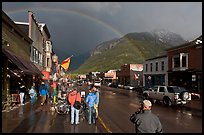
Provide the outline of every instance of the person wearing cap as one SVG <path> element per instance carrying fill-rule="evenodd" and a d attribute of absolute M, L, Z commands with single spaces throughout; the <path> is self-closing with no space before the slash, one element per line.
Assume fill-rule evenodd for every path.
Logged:
<path fill-rule="evenodd" d="M 148 100 L 144 100 L 141 105 L 142 113 L 135 114 L 135 121 L 134 121 L 136 133 L 162 133 L 162 127 L 161 123 L 159 119 L 156 115 L 152 113 L 151 108 L 152 110 L 152 103 Z"/>

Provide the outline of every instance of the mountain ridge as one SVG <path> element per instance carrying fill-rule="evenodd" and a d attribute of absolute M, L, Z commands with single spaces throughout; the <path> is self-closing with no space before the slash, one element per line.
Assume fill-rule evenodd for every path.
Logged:
<path fill-rule="evenodd" d="M 107 41 L 104 42 L 98 45 L 90 52 L 90 56 L 78 69 L 74 70 L 74 72 L 79 73 L 85 73 L 97 71 L 102 71 L 100 72 L 106 71 L 112 69 L 119 69 L 121 65 L 126 64 L 131 64 L 136 63 L 141 64 L 146 60 L 144 59 L 148 59 L 152 57 L 156 57 L 160 55 L 164 55 L 167 48 L 175 46 L 182 44 L 186 42 L 180 35 L 170 32 L 166 31 L 160 31 L 156 30 L 152 32 L 129 33 L 120 38 Z"/>

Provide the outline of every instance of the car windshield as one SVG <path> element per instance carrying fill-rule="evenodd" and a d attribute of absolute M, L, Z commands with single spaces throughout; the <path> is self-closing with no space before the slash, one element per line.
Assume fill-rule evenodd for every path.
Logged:
<path fill-rule="evenodd" d="M 186 91 L 186 89 L 182 87 L 172 86 L 171 87 L 167 87 L 168 92 L 173 93 L 180 93 L 184 91 Z"/>

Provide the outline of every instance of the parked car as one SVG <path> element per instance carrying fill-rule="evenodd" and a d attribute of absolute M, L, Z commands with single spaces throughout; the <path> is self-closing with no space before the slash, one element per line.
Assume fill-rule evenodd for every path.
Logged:
<path fill-rule="evenodd" d="M 101 82 L 99 81 L 94 81 L 94 86 L 97 87 L 101 87 Z"/>
<path fill-rule="evenodd" d="M 118 88 L 122 88 L 123 90 L 124 86 L 125 85 L 120 84 L 118 84 Z"/>
<path fill-rule="evenodd" d="M 126 85 L 125 87 L 124 85 L 124 89 L 133 90 L 134 88 L 134 87 L 130 85 Z"/>
<path fill-rule="evenodd" d="M 191 100 L 191 95 L 185 88 L 176 86 L 153 86 L 155 87 L 151 88 L 148 90 L 143 91 L 143 95 L 144 99 L 148 99 L 152 101 L 153 103 L 157 101 L 162 101 L 163 103 L 164 104 L 168 106 L 172 106 L 174 104 L 187 104 L 187 102 Z"/>
<path fill-rule="evenodd" d="M 109 86 L 111 87 L 118 88 L 118 84 L 116 83 L 111 83 Z"/>

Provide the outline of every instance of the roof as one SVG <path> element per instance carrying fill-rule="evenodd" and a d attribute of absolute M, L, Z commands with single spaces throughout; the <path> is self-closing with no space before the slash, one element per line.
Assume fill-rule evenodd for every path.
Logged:
<path fill-rule="evenodd" d="M 11 27 L 16 31 L 18 35 L 22 36 L 27 42 L 32 43 L 33 42 L 31 38 L 28 37 L 28 35 L 25 35 L 27 34 L 23 32 L 25 31 L 21 30 L 22 29 L 18 27 L 10 17 L 9 19 L 9 17 L 2 9 L 2 22 L 7 23 L 5 24 Z"/>
<path fill-rule="evenodd" d="M 200 40 L 201 42 L 201 46 L 202 44 L 202 35 L 200 36 L 194 40 L 190 42 L 182 44 L 178 46 L 172 47 L 165 50 L 170 51 L 177 49 L 191 46 L 197 45 L 197 42 L 196 44 L 197 40 Z"/>
<path fill-rule="evenodd" d="M 147 59 L 144 61 L 153 60 L 155 59 L 167 57 L 166 53 L 165 55 L 162 55 L 155 57 Z"/>

